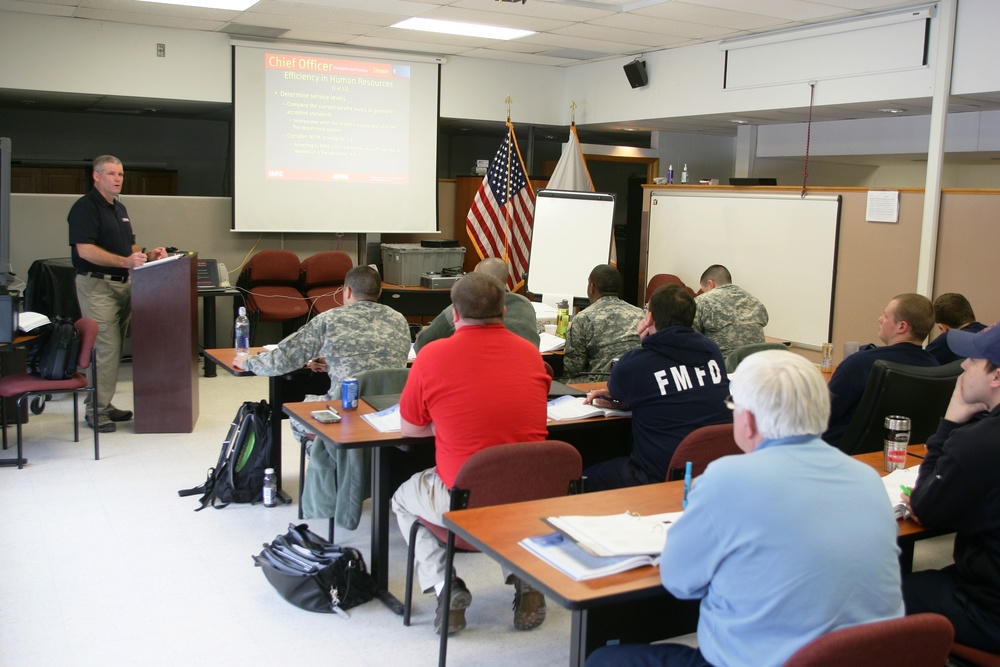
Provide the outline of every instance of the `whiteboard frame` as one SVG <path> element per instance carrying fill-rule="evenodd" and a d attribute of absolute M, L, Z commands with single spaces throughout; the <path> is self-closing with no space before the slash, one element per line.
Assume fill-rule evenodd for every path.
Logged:
<path fill-rule="evenodd" d="M 528 261 L 527 290 L 534 294 L 549 294 L 572 295 L 577 299 L 587 300 L 587 287 L 589 275 L 596 265 L 608 263 L 614 226 L 615 195 L 611 193 L 584 192 L 543 189 L 536 193 L 531 247 Z"/>
<path fill-rule="evenodd" d="M 644 230 L 644 286 L 656 273 L 673 273 L 697 292 L 702 272 L 712 264 L 724 264 L 733 275 L 733 281 L 761 300 L 770 313 L 765 336 L 790 341 L 801 348 L 819 349 L 823 342 L 831 342 L 841 204 L 841 196 L 806 196 L 752 192 L 650 191 L 648 220 Z"/>

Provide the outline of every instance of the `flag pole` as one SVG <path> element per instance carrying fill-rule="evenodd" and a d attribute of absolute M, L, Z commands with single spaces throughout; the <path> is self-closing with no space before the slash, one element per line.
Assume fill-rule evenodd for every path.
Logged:
<path fill-rule="evenodd" d="M 512 132 L 511 113 L 512 98 L 509 94 L 505 99 L 507 115 L 506 126 L 507 124 L 507 163 L 505 185 L 504 226 L 505 230 L 504 253 L 504 260 L 510 267 L 510 260 L 509 255 L 512 230 L 511 229 L 511 184 L 512 144 L 511 136 Z"/>

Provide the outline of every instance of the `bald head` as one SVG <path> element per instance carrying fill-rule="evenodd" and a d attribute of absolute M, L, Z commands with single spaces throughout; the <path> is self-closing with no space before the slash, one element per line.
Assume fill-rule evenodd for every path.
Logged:
<path fill-rule="evenodd" d="M 495 257 L 490 257 L 479 262 L 473 271 L 478 273 L 482 273 L 493 278 L 505 286 L 510 272 L 506 263 L 503 259 Z"/>

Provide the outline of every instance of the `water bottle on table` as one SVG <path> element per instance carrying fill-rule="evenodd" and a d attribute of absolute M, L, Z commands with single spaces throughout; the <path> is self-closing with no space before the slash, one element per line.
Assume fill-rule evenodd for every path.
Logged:
<path fill-rule="evenodd" d="M 246 308 L 242 306 L 239 309 L 239 313 L 235 321 L 235 350 L 237 359 L 245 360 L 249 356 L 250 338 L 250 325 L 249 320 L 246 314 Z"/>
<path fill-rule="evenodd" d="M 907 447 L 909 443 L 911 426 L 911 422 L 908 417 L 896 415 L 890 415 L 885 418 L 884 425 L 884 471 L 889 472 L 906 467 Z"/>

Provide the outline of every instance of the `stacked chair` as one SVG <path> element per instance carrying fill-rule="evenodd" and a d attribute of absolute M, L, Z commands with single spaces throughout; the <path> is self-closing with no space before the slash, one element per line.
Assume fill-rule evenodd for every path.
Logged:
<path fill-rule="evenodd" d="M 294 332 L 313 316 L 339 306 L 343 305 L 343 285 L 347 272 L 354 266 L 351 257 L 343 251 L 326 251 L 314 254 L 300 263 L 298 256 L 292 251 L 279 249 L 267 249 L 255 254 L 242 269 L 237 284 L 244 294 L 247 312 L 252 324 L 260 322 L 279 322 L 282 326 L 282 338 Z"/>

